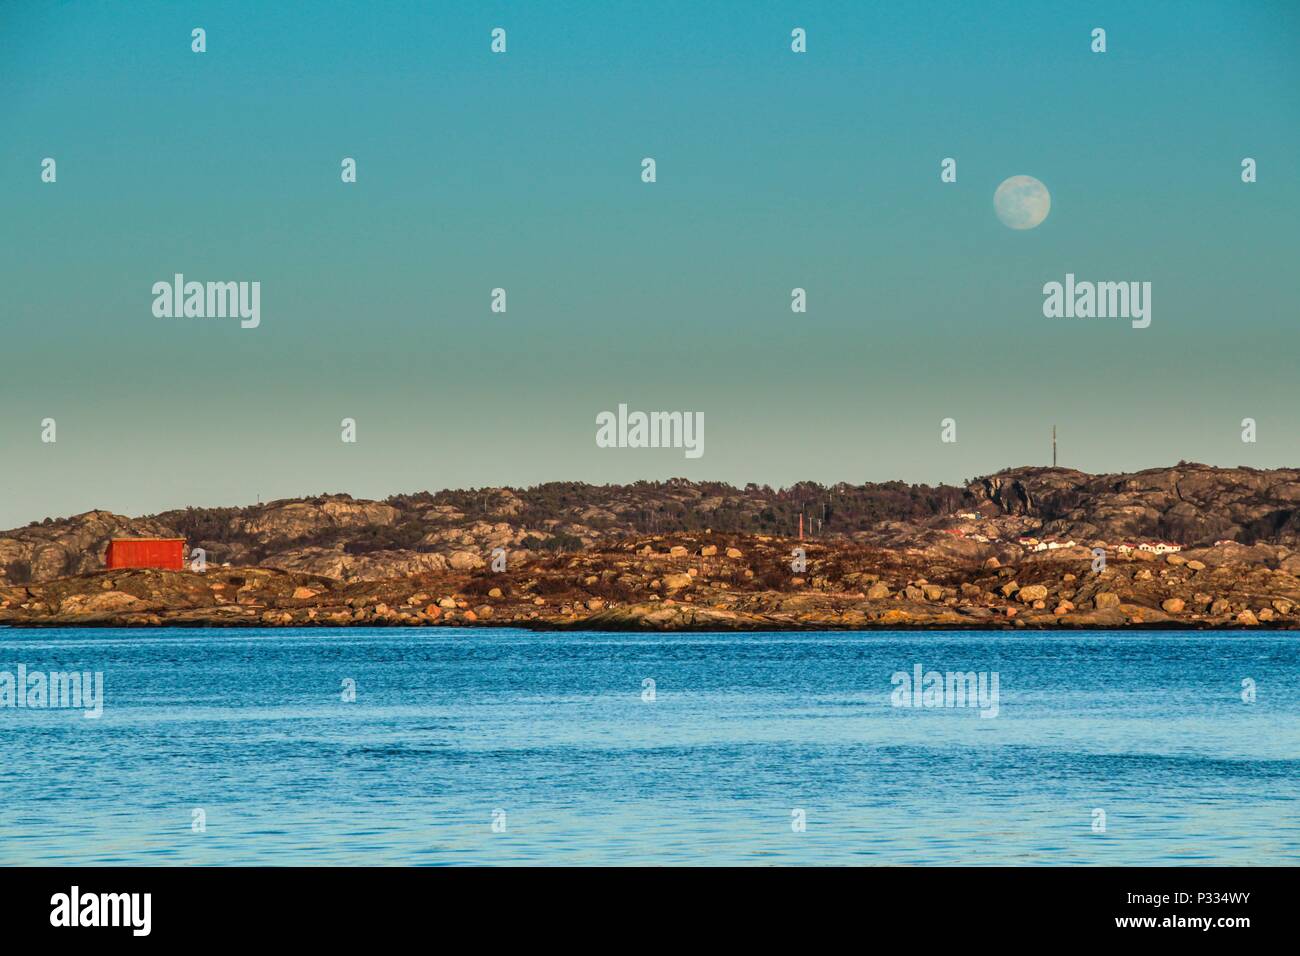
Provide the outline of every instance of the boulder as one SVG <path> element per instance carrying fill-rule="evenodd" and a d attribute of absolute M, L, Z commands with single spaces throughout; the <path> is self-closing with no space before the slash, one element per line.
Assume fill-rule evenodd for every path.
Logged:
<path fill-rule="evenodd" d="M 108 591 L 89 595 L 75 594 L 60 603 L 59 611 L 64 614 L 104 614 L 143 608 L 143 602 L 134 596 L 120 591 Z"/>
<path fill-rule="evenodd" d="M 463 551 L 455 551 L 448 557 L 448 564 L 453 570 L 462 571 L 477 569 L 484 566 L 485 562 L 478 555 L 471 552 Z"/>

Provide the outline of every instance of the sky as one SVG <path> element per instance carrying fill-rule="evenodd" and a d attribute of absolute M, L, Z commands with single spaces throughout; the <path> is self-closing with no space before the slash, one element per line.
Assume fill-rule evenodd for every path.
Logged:
<path fill-rule="evenodd" d="M 1050 463 L 1053 424 L 1063 465 L 1091 472 L 1130 471 L 1188 460 L 1265 468 L 1300 464 L 1296 281 L 1300 205 L 1300 5 L 1284 2 L 923 2 L 223 3 L 0 3 L 0 528 L 100 508 L 132 515 L 332 492 L 368 497 L 453 487 L 686 477 L 783 486 L 800 480 L 958 482 L 1010 466 Z M 1151 282 L 1152 324 L 1043 316 L 1043 286 L 1070 273 L 1082 280 Z M 260 282 L 260 326 L 244 329 L 236 319 L 155 317 L 152 286 L 178 273 L 190 280 Z M 619 407 L 703 414 L 704 450 L 597 447 L 596 415 Z M 1035 176 L 1051 191 L 1051 213 L 1037 229 L 1011 230 L 994 215 L 994 189 L 1013 175 Z M 957 182 L 941 182 L 941 160 L 957 159 Z M 357 160 L 357 182 L 341 181 L 342 158 Z M 490 311 L 492 289 L 506 289 L 507 312 Z M 1257 161 L 1257 182 L 1242 183 L 1242 158 Z M 490 51 L 493 28 L 506 29 L 506 53 Z M 791 312 L 793 288 L 806 289 L 807 312 Z M 807 53 L 791 51 L 793 28 L 806 30 Z M 193 28 L 206 30 L 206 53 L 191 51 Z M 356 442 L 341 441 L 342 419 L 356 420 Z M 641 181 L 644 157 L 656 160 L 656 182 Z M 56 182 L 41 181 L 44 158 L 56 159 Z M 1092 52 L 1095 27 L 1106 29 L 1106 53 Z M 1246 417 L 1256 419 L 1257 441 L 1241 441 Z M 943 419 L 954 419 L 956 442 L 941 441 Z M 55 419 L 55 442 L 42 441 L 44 419 Z"/>

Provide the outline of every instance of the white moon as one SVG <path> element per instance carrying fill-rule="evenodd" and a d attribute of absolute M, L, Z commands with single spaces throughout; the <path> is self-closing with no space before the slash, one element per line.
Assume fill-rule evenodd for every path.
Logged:
<path fill-rule="evenodd" d="M 994 195 L 994 205 L 997 216 L 1005 225 L 1013 229 L 1024 230 L 1035 228 L 1042 223 L 1050 211 L 1051 197 L 1043 183 L 1031 176 L 1019 175 L 1008 178 L 999 185 Z"/>

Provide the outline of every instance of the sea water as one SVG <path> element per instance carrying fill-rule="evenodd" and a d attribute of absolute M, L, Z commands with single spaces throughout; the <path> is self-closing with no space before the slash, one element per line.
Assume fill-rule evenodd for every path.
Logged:
<path fill-rule="evenodd" d="M 0 707 L 0 864 L 653 864 L 1297 864 L 1300 857 L 1300 636 L 1284 632 L 995 632 L 684 634 L 538 632 L 510 629 L 9 629 L 0 629 L 0 671 L 103 673 L 102 715 L 60 707 Z M 893 677 L 930 671 L 997 675 L 996 716 L 973 706 L 899 706 Z"/>

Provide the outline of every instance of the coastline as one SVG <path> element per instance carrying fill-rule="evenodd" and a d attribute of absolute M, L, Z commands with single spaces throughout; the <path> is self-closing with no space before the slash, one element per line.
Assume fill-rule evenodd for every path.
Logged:
<path fill-rule="evenodd" d="M 136 568 L 94 571 L 39 583 L 0 586 L 0 623 L 16 627 L 512 627 L 533 630 L 669 631 L 1144 630 L 1300 630 L 1300 583 L 1292 565 L 1218 558 L 1209 549 L 1164 555 L 1130 555 L 1101 564 L 1083 547 L 1025 556 L 1016 563 L 962 559 L 936 552 L 871 548 L 848 543 L 702 534 L 620 541 L 601 547 L 520 561 L 508 570 L 437 571 L 377 580 L 345 580 L 275 567 L 219 567 L 200 572 Z"/>

